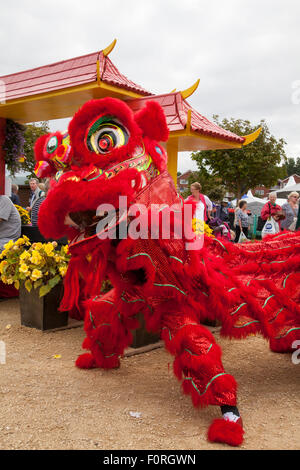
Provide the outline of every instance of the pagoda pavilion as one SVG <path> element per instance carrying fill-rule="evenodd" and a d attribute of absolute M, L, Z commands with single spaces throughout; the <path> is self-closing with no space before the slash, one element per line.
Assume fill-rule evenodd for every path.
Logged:
<path fill-rule="evenodd" d="M 25 123 L 71 117 L 86 101 L 109 96 L 125 100 L 134 112 L 141 108 L 147 100 L 154 100 L 159 102 L 165 113 L 170 132 L 169 139 L 166 145 L 168 156 L 168 165 L 170 173 L 176 183 L 178 152 L 217 149 L 241 148 L 255 140 L 261 129 L 247 136 L 239 136 L 220 127 L 210 121 L 192 108 L 186 100 L 195 90 L 199 83 L 199 79 L 192 87 L 187 90 L 158 95 L 152 94 L 123 75 L 111 61 L 109 56 L 116 43 L 116 39 L 108 47 L 100 51 L 48 65 L 0 77 L 0 82 L 5 93 L 0 101 L 0 194 L 4 194 L 5 180 L 5 155 L 2 147 L 5 137 L 6 119 L 11 119 L 20 123 Z"/>

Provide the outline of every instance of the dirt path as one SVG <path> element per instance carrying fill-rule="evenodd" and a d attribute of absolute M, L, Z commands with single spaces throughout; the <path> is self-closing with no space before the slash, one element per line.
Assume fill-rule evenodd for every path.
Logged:
<path fill-rule="evenodd" d="M 198 410 L 194 409 L 189 397 L 181 395 L 180 387 L 172 372 L 172 358 L 162 349 L 123 359 L 120 370 L 104 371 L 97 369 L 84 371 L 74 367 L 74 361 L 81 352 L 81 343 L 84 337 L 82 328 L 46 333 L 20 326 L 18 299 L 0 302 L 0 340 L 5 341 L 7 354 L 6 364 L 0 364 L 0 449 L 168 449 L 172 450 L 223 449 L 229 447 L 206 442 L 206 431 L 212 419 L 220 415 L 219 409 L 215 407 Z M 265 340 L 259 337 L 251 337 L 242 341 L 219 340 L 223 350 L 223 361 L 227 371 L 234 374 L 239 384 L 239 403 L 246 431 L 245 449 L 300 449 L 300 365 L 292 365 L 291 356 L 271 353 Z M 140 412 L 140 418 L 132 417 L 129 412 Z"/>

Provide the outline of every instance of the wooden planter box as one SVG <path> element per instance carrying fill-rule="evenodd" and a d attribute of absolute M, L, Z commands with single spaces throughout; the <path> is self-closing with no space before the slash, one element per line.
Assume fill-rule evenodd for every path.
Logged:
<path fill-rule="evenodd" d="M 63 286 L 62 283 L 55 286 L 45 297 L 39 297 L 39 289 L 32 289 L 30 293 L 26 290 L 24 286 L 20 287 L 19 295 L 21 316 L 21 325 L 28 327 L 35 328 L 44 331 L 63 327 L 68 325 L 68 312 L 58 312 L 59 305 L 63 294 Z M 137 348 L 158 342 L 161 339 L 159 334 L 150 333 L 146 330 L 143 315 L 139 314 L 138 317 L 141 327 L 133 332 L 133 341 L 130 346 L 133 348 Z"/>
<path fill-rule="evenodd" d="M 155 333 L 150 333 L 146 330 L 144 318 L 142 314 L 138 314 L 138 316 L 137 317 L 141 325 L 139 329 L 135 330 L 132 332 L 133 336 L 133 341 L 130 347 L 135 348 L 137 348 L 151 344 L 156 343 L 160 340 L 160 335 Z"/>
<path fill-rule="evenodd" d="M 26 290 L 24 286 L 20 287 L 19 295 L 21 316 L 21 325 L 42 330 L 46 330 L 58 328 L 68 325 L 68 312 L 59 312 L 58 309 L 63 293 L 63 288 L 62 283 L 54 287 L 49 293 L 42 297 L 39 297 L 39 289 L 32 289 L 30 293 Z"/>

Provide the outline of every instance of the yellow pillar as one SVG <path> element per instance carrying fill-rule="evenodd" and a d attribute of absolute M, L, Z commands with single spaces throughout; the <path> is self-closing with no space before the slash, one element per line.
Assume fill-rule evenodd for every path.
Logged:
<path fill-rule="evenodd" d="M 174 181 L 175 185 L 176 188 L 177 184 L 177 170 L 178 150 L 178 138 L 170 138 L 167 143 L 168 164 L 168 170 Z"/>

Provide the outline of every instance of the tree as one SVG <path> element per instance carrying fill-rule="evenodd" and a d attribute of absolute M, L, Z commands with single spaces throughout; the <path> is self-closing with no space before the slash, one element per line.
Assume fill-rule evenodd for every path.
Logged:
<path fill-rule="evenodd" d="M 49 125 L 48 121 L 45 121 L 38 124 L 31 124 L 26 126 L 25 134 L 24 135 L 25 139 L 24 146 L 24 154 L 26 158 L 25 162 L 22 165 L 22 170 L 30 173 L 29 177 L 36 177 L 34 170 L 35 165 L 34 152 L 34 146 L 37 139 L 41 136 L 50 132 Z"/>
<path fill-rule="evenodd" d="M 289 157 L 291 158 L 288 158 L 285 165 L 287 173 L 287 176 L 293 176 L 291 175 L 296 174 L 300 175 L 300 157 L 299 157 L 296 159 Z"/>
<path fill-rule="evenodd" d="M 271 186 L 277 183 L 277 180 L 285 176 L 285 167 L 279 166 L 282 161 L 286 162 L 286 157 L 284 149 L 286 142 L 282 139 L 277 140 L 271 134 L 264 120 L 260 120 L 260 125 L 262 130 L 258 138 L 252 143 L 240 149 L 216 150 L 201 151 L 192 153 L 191 158 L 196 162 L 201 174 L 209 174 L 214 177 L 218 177 L 227 190 L 234 193 L 238 199 L 249 189 L 259 185 Z M 258 126 L 254 126 L 247 120 L 224 119 L 220 121 L 218 116 L 214 114 L 213 119 L 216 124 L 238 135 L 246 135 L 255 131 Z"/>

